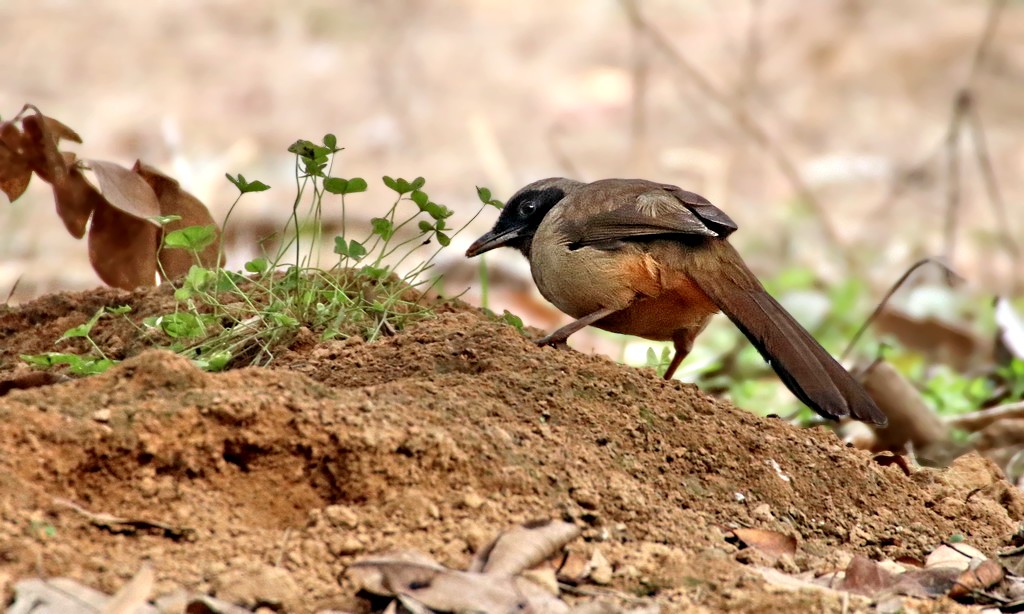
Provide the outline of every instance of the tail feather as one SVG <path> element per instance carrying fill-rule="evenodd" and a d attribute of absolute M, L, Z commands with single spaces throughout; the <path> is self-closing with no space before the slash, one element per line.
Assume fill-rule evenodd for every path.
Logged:
<path fill-rule="evenodd" d="M 824 417 L 838 419 L 846 416 L 884 426 L 888 420 L 863 388 L 765 289 L 744 264 L 732 246 L 724 241 L 711 239 L 707 244 L 713 251 L 714 266 L 701 266 L 704 262 L 697 262 L 685 269 L 690 277 L 745 335 L 772 367 L 789 390 L 806 405 Z M 697 258 L 706 261 L 706 256 Z"/>

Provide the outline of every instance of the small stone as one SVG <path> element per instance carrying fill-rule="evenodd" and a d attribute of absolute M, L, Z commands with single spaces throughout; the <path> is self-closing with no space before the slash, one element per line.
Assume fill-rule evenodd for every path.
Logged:
<path fill-rule="evenodd" d="M 266 565 L 260 565 L 246 568 L 233 568 L 217 576 L 211 583 L 217 598 L 246 607 L 268 606 L 276 610 L 295 611 L 301 603 L 299 587 L 289 572 L 283 568 Z"/>
<path fill-rule="evenodd" d="M 92 415 L 92 419 L 98 422 L 104 423 L 108 422 L 111 418 L 111 410 L 107 408 L 96 410 Z"/>
<path fill-rule="evenodd" d="M 355 529 L 359 524 L 359 517 L 352 509 L 347 506 L 341 505 L 330 505 L 323 509 L 324 516 L 335 527 L 347 529 Z"/>
<path fill-rule="evenodd" d="M 462 499 L 462 505 L 469 509 L 476 510 L 483 506 L 486 500 L 475 492 L 469 492 L 464 495 Z"/>
<path fill-rule="evenodd" d="M 611 583 L 612 579 L 613 571 L 610 563 L 599 550 L 595 550 L 590 561 L 590 571 L 589 576 L 590 580 L 599 585 L 607 585 Z"/>
<path fill-rule="evenodd" d="M 327 546 L 330 552 L 336 556 L 345 556 L 357 554 L 364 550 L 364 546 L 361 541 L 352 535 L 337 535 L 328 540 Z"/>
<path fill-rule="evenodd" d="M 753 517 L 759 520 L 772 520 L 773 518 L 771 511 L 770 505 L 765 502 L 754 507 L 751 513 Z"/>

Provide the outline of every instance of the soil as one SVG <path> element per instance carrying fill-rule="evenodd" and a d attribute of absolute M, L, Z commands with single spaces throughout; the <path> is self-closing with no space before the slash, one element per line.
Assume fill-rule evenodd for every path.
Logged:
<path fill-rule="evenodd" d="M 394 549 L 418 549 L 457 569 L 498 532 L 533 518 L 562 518 L 576 523 L 584 532 L 569 548 L 587 555 L 599 550 L 613 567 L 610 589 L 673 611 L 859 611 L 870 601 L 829 592 L 784 590 L 766 585 L 756 568 L 773 565 L 788 573 L 836 571 L 858 553 L 875 559 L 922 558 L 956 534 L 991 556 L 1008 544 L 1024 514 L 1024 499 L 989 462 L 971 454 L 944 470 L 884 466 L 824 428 L 800 429 L 778 418 L 759 418 L 679 382 L 663 382 L 650 370 L 633 369 L 596 356 L 536 347 L 517 330 L 461 305 L 378 341 L 319 341 L 311 334 L 300 335 L 272 366 L 206 374 L 171 352 L 147 349 L 130 323 L 116 318 L 102 320 L 93 337 L 123 362 L 103 374 L 0 396 L 0 594 L 7 601 L 17 580 L 34 576 L 67 576 L 112 594 L 150 560 L 157 572 L 157 594 L 183 587 L 231 599 L 234 578 L 275 571 L 285 611 L 370 610 L 343 571 L 359 556 Z M 157 313 L 174 300 L 162 289 L 129 293 L 104 289 L 84 293 L 51 295 L 18 307 L 0 307 L 0 380 L 23 375 L 17 355 L 49 351 L 62 332 L 87 320 L 101 305 L 132 304 L 136 317 Z M 797 554 L 773 561 L 725 541 L 727 531 L 740 526 L 783 532 L 798 539 Z M 920 611 L 955 611 L 964 606 L 949 601 L 906 601 Z M 82 511 L 148 522 L 103 525 Z"/>

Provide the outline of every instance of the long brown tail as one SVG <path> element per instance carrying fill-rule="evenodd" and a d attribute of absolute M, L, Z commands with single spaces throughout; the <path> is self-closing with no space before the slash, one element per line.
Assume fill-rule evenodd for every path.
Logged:
<path fill-rule="evenodd" d="M 884 426 L 888 420 L 863 388 L 764 288 L 731 245 L 721 239 L 709 239 L 700 246 L 681 249 L 674 255 L 685 260 L 685 272 L 733 322 L 759 351 L 791 392 L 809 407 L 826 418 L 838 419 L 846 416 Z"/>

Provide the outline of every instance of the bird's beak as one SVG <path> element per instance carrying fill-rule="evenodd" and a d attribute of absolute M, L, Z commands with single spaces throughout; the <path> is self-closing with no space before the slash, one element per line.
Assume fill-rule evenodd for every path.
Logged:
<path fill-rule="evenodd" d="M 513 228 L 499 233 L 493 230 L 485 234 L 479 238 L 466 250 L 466 257 L 473 257 L 499 247 L 501 247 L 518 238 L 522 235 L 522 228 Z"/>

